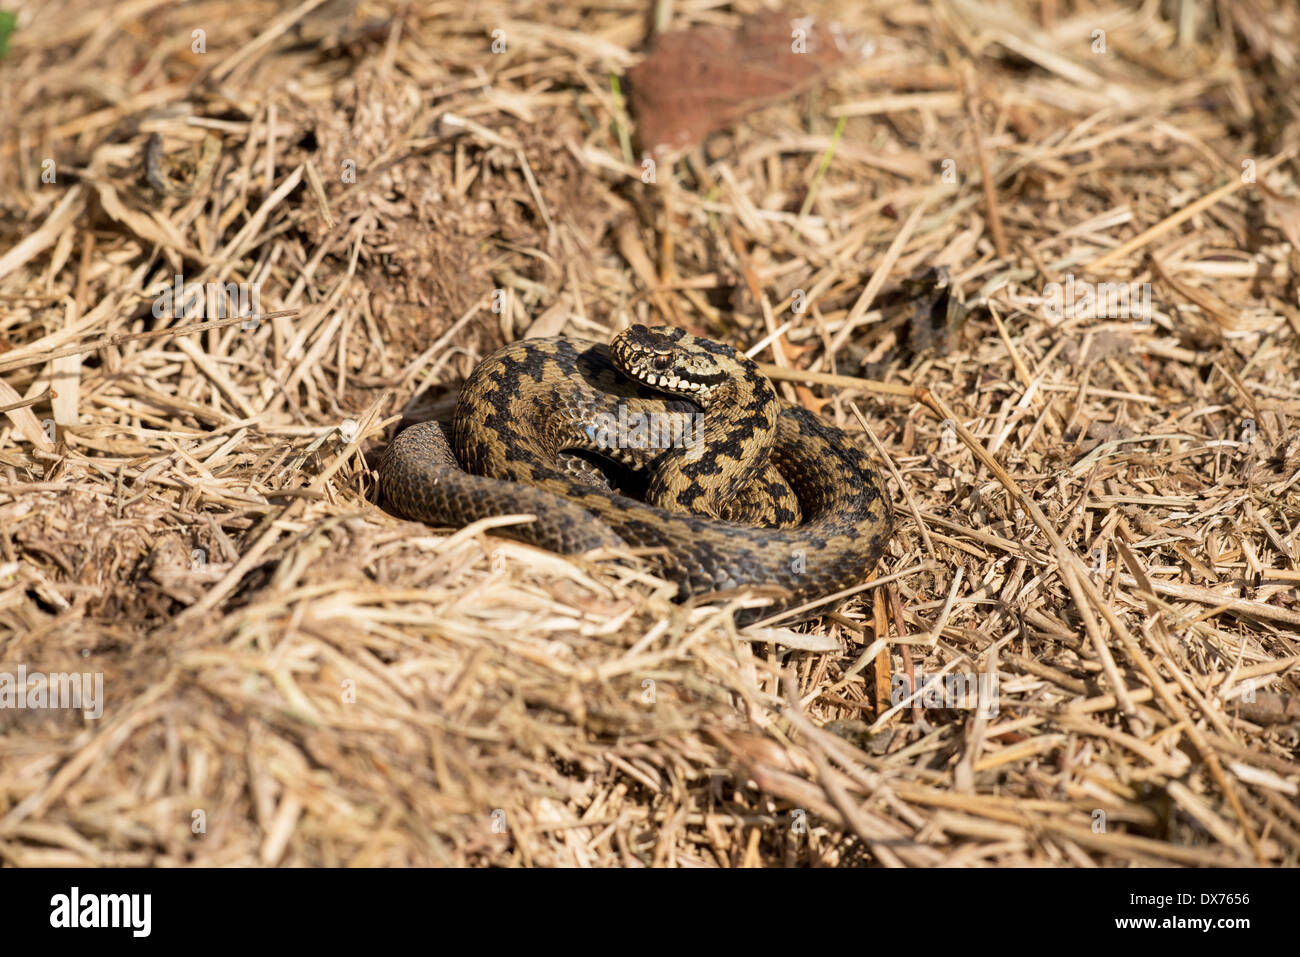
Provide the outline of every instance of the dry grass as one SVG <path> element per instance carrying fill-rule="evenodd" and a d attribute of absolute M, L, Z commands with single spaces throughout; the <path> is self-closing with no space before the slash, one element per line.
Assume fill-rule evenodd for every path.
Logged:
<path fill-rule="evenodd" d="M 1290 0 L 1118 3 L 1040 0 L 831 3 L 814 11 L 874 40 L 872 56 L 718 134 L 643 184 L 625 108 L 609 82 L 643 57 L 655 20 L 647 4 L 519 1 L 475 10 L 459 3 L 8 0 L 19 21 L 0 75 L 0 670 L 102 672 L 106 703 L 98 721 L 69 710 L 0 710 L 0 861 L 13 865 L 110 864 L 970 865 L 1295 864 L 1300 858 L 1300 352 L 1297 94 L 1300 18 Z M 522 335 L 604 335 L 629 321 L 662 318 L 760 349 L 795 396 L 838 423 L 869 428 L 889 472 L 900 525 L 875 586 L 778 644 L 735 633 L 725 606 L 678 607 L 645 571 L 604 558 L 561 559 L 470 529 L 453 534 L 396 520 L 371 503 L 374 458 L 401 415 L 425 417 L 491 348 Z M 947 352 L 896 350 L 900 279 L 930 264 L 945 265 L 975 311 Z M 172 335 L 185 321 L 151 314 L 158 290 L 180 272 L 188 282 L 255 282 L 266 321 Z M 1152 284 L 1152 321 L 1049 315 L 1042 298 L 1068 277 Z M 997 713 L 889 706 L 890 678 L 947 671 L 998 677 Z M 141 156 L 156 132 L 169 165 L 214 136 L 221 154 L 192 192 L 151 188 Z M 674 27 L 735 23 L 758 4 L 674 1 L 656 11 Z"/>

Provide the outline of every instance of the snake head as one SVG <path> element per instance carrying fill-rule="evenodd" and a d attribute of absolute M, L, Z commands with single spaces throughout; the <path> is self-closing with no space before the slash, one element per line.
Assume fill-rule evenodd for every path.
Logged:
<path fill-rule="evenodd" d="M 688 334 L 682 329 L 666 326 L 652 328 L 636 324 L 616 336 L 610 346 L 616 364 L 627 375 L 658 390 L 706 401 L 721 384 L 744 373 L 743 364 L 733 349 L 718 343 Z"/>

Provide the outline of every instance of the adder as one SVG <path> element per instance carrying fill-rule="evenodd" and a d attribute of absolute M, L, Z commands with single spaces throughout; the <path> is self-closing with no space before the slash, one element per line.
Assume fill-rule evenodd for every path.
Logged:
<path fill-rule="evenodd" d="M 880 477 L 850 437 L 804 408 L 783 401 L 755 363 L 729 346 L 673 328 L 633 325 L 607 345 L 564 337 L 523 340 L 506 346 L 479 364 L 462 388 L 449 431 L 439 422 L 418 423 L 397 434 L 381 460 L 378 485 L 390 508 L 408 518 L 454 528 L 494 515 L 531 514 L 535 520 L 494 531 L 558 553 L 577 553 L 600 547 L 644 549 L 663 575 L 679 586 L 678 599 L 749 588 L 772 595 L 770 607 L 741 611 L 739 623 L 827 596 L 863 580 L 881 557 L 892 529 L 893 512 Z M 613 488 L 592 461 L 621 463 L 646 480 L 646 502 Z M 622 426 L 652 415 L 671 426 L 667 433 L 688 438 L 663 449 L 635 439 Z"/>

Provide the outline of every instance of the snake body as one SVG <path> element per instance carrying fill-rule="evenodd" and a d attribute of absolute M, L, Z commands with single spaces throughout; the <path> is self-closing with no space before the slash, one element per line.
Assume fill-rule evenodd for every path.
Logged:
<path fill-rule="evenodd" d="M 665 577 L 679 585 L 679 598 L 745 588 L 772 593 L 774 603 L 763 614 L 809 602 L 861 582 L 879 560 L 892 529 L 892 510 L 879 476 L 849 436 L 802 407 L 783 402 L 754 363 L 728 346 L 667 327 L 632 326 L 608 345 L 562 337 L 525 340 L 504 347 L 480 363 L 463 386 L 448 436 L 440 422 L 422 422 L 397 434 L 381 461 L 378 484 L 388 506 L 405 517 L 444 527 L 459 527 L 493 515 L 532 514 L 536 520 L 499 529 L 501 534 L 563 554 L 604 547 L 645 549 Z M 573 450 L 627 465 L 647 475 L 647 502 L 611 490 L 595 466 L 565 459 Z M 691 442 L 656 445 L 621 427 L 652 414 L 668 424 L 699 423 Z M 752 608 L 739 616 L 741 622 L 757 617 Z"/>

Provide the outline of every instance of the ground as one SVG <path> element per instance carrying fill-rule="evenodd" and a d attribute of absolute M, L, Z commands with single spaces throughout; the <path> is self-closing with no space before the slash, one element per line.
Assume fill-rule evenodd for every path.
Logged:
<path fill-rule="evenodd" d="M 774 11 L 757 2 L 551 3 L 1 0 L 0 80 L 0 861 L 12 865 L 1217 865 L 1300 861 L 1300 169 L 1296 131 L 1300 14 L 1289 0 L 826 2 Z M 603 337 L 635 321 L 672 322 L 751 350 L 793 398 L 861 437 L 887 476 L 898 528 L 873 581 L 813 621 L 767 633 L 736 632 L 727 602 L 678 605 L 646 569 L 609 558 L 552 556 L 473 528 L 457 532 L 400 521 L 375 502 L 373 466 L 398 424 L 446 411 L 458 384 L 488 351 L 526 335 Z M 99 676 L 103 693 L 73 709 L 12 697 L 23 674 Z M 177 281 L 246 296 L 255 322 L 175 311 Z M 957 301 L 933 329 L 916 319 L 915 273 L 944 266 Z M 939 674 L 986 682 L 983 708 L 941 685 L 906 701 L 912 682 Z M 660 55 L 638 71 L 660 35 L 694 29 Z"/>

